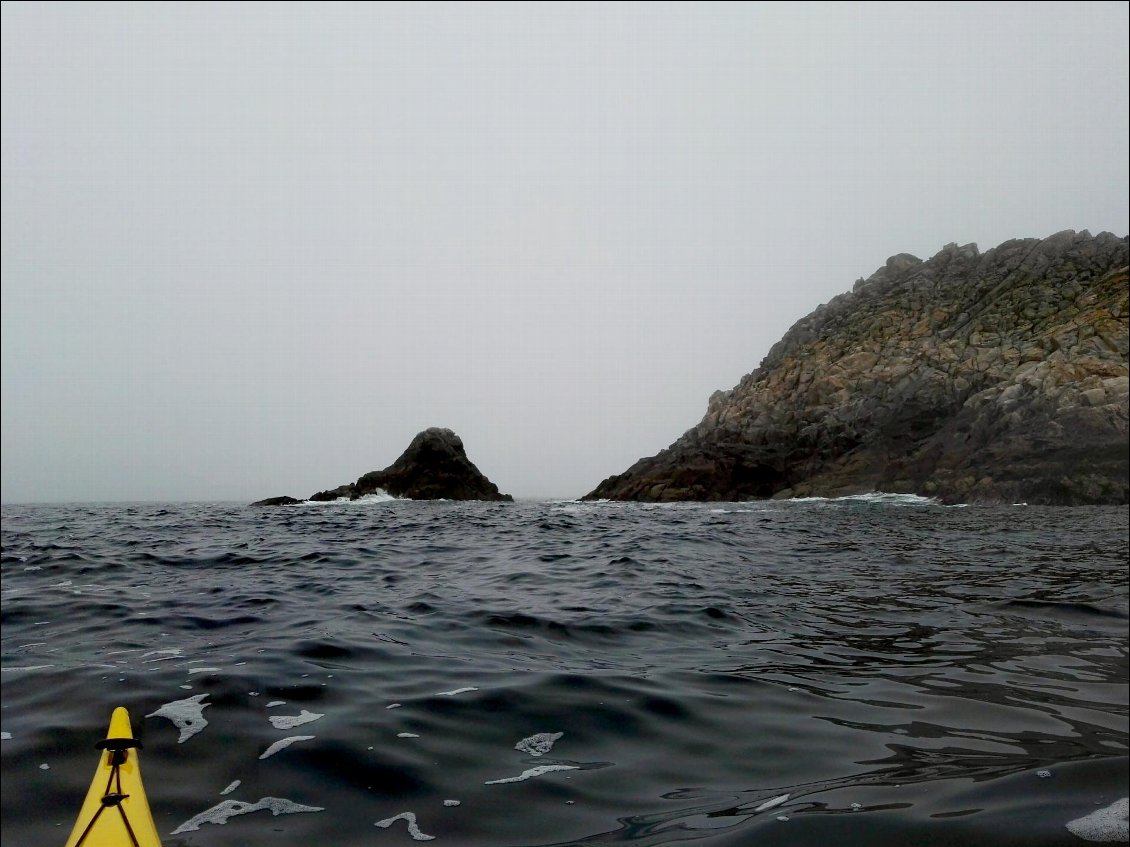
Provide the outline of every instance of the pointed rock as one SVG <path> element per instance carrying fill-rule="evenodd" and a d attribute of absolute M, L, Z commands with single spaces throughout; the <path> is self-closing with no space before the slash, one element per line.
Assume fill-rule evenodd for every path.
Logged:
<path fill-rule="evenodd" d="M 451 429 L 429 428 L 416 436 L 401 456 L 391 465 L 383 470 L 366 473 L 354 482 L 316 493 L 310 497 L 311 501 L 328 502 L 342 499 L 355 500 L 368 495 L 383 492 L 396 497 L 423 500 L 460 500 L 512 501 L 512 496 L 502 493 L 467 457 L 462 440 Z M 252 503 L 257 506 L 292 505 L 301 501 L 286 497 L 276 497 Z"/>

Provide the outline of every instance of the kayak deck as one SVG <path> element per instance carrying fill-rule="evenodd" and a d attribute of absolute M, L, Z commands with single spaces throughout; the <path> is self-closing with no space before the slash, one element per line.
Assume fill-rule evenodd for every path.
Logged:
<path fill-rule="evenodd" d="M 95 746 L 105 751 L 102 755 L 75 825 L 65 847 L 160 847 L 160 842 L 142 783 L 138 751 L 141 745 L 133 736 L 127 709 L 118 706 L 113 712 L 105 740 Z"/>

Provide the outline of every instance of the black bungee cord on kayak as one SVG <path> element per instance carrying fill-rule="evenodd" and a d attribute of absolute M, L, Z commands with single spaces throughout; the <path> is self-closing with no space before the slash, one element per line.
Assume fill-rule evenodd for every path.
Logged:
<path fill-rule="evenodd" d="M 108 738 L 97 743 L 95 748 L 109 751 L 111 772 L 101 799 L 101 804 L 76 842 L 75 847 L 81 846 L 103 812 L 110 807 L 117 808 L 130 838 L 130 842 L 133 847 L 141 847 L 121 802 L 130 796 L 122 792 L 121 787 L 120 766 L 125 763 L 128 757 L 128 750 L 132 748 L 141 749 L 142 743 L 134 738 Z"/>

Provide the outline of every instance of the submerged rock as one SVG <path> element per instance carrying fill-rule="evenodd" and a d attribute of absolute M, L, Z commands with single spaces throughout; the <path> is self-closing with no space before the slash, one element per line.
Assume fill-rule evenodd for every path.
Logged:
<path fill-rule="evenodd" d="M 975 245 L 949 245 L 927 262 L 901 253 L 869 277 L 796 323 L 756 369 L 729 391 L 713 393 L 703 420 L 663 451 L 604 481 L 584 499 L 648 500 L 733 500 L 857 494 L 875 491 L 921 494 L 949 502 L 1019 502 L 1051 504 L 1126 504 L 1130 485 L 1128 437 L 1128 241 L 1111 234 L 1067 231 L 1042 240 L 1014 240 L 981 254 Z"/>
<path fill-rule="evenodd" d="M 468 458 L 461 440 L 451 429 L 429 428 L 416 436 L 401 456 L 391 465 L 383 470 L 366 473 L 356 481 L 310 495 L 310 500 L 324 502 L 343 499 L 354 500 L 381 492 L 397 497 L 424 500 L 446 499 L 465 500 L 512 501 L 512 496 L 502 493 Z M 260 501 L 251 505 L 289 505 L 301 502 L 288 497 L 278 497 Z"/>

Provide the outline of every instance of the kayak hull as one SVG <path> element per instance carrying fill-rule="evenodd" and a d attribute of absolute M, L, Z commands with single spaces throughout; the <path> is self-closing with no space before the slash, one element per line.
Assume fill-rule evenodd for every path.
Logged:
<path fill-rule="evenodd" d="M 128 713 L 124 707 L 117 707 L 113 712 L 105 740 L 97 746 L 103 751 L 89 789 L 66 847 L 160 847 L 160 841 L 142 782 L 138 752 L 140 744 L 134 739 Z"/>

